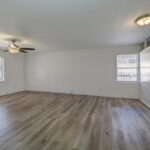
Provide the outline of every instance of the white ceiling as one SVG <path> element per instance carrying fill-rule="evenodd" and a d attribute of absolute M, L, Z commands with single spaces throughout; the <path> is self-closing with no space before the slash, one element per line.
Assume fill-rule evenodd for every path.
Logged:
<path fill-rule="evenodd" d="M 15 37 L 26 40 L 25 44 L 31 44 L 39 50 L 71 49 L 77 49 L 96 48 L 107 45 L 122 45 L 137 44 L 142 42 L 146 37 L 150 36 L 150 26 L 144 27 L 140 27 L 135 24 L 134 20 L 141 15 L 148 13 L 150 13 L 150 0 L 0 0 L 0 38 Z"/>

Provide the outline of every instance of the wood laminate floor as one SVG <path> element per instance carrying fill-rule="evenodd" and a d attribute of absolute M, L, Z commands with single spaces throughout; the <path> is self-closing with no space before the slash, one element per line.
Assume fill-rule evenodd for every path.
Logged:
<path fill-rule="evenodd" d="M 150 150 L 150 110 L 137 100 L 105 98 L 101 97 L 58 94 L 35 92 L 23 92 L 0 97 L 0 150 Z"/>

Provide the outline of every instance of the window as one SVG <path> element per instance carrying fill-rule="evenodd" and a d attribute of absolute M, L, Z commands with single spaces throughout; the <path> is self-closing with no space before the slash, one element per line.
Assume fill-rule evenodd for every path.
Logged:
<path fill-rule="evenodd" d="M 146 83 L 150 82 L 150 54 L 149 49 L 145 50 L 140 53 L 140 76 L 141 82 L 146 82 L 144 83 L 148 82 Z"/>
<path fill-rule="evenodd" d="M 129 55 L 117 55 L 117 81 L 137 81 L 138 71 L 138 55 L 136 54 L 131 54 Z"/>
<path fill-rule="evenodd" d="M 4 81 L 4 58 L 0 57 L 0 81 Z"/>

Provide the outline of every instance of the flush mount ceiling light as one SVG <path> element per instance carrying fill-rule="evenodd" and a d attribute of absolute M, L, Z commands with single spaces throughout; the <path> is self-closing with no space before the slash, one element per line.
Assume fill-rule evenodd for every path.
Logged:
<path fill-rule="evenodd" d="M 137 25 L 142 26 L 150 25 L 150 14 L 146 14 L 146 15 L 141 16 L 136 19 L 135 22 Z"/>

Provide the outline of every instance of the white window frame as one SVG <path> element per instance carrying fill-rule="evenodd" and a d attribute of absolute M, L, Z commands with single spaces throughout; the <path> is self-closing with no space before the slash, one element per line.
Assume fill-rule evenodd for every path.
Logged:
<path fill-rule="evenodd" d="M 128 83 L 134 83 L 139 82 L 139 54 L 135 53 L 130 53 L 132 54 L 128 53 L 130 54 L 117 54 L 116 57 L 116 80 L 117 82 Z M 126 68 L 118 67 L 117 59 L 119 55 L 136 55 L 137 57 L 137 67 L 132 67 L 137 69 L 137 80 L 135 81 L 124 81 L 118 80 L 118 69 L 124 69 Z M 128 68 L 130 67 L 125 67 Z"/>
<path fill-rule="evenodd" d="M 0 82 L 4 82 L 4 58 L 0 56 L 0 59 L 2 59 L 2 78 L 0 78 Z"/>

